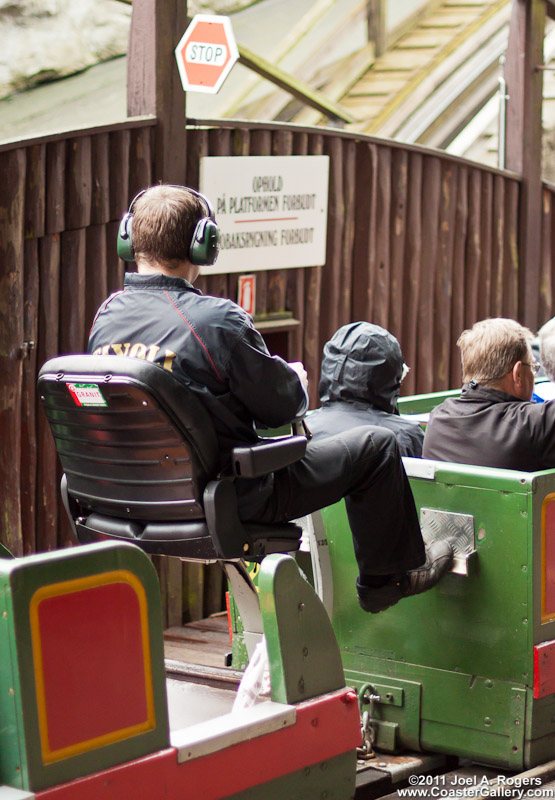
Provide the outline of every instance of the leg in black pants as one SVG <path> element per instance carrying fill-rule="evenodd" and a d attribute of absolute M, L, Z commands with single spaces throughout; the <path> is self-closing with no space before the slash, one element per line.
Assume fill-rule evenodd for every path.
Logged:
<path fill-rule="evenodd" d="M 394 434 L 387 429 L 371 426 L 356 427 L 331 437 L 309 441 L 304 459 L 274 474 L 274 491 L 262 511 L 256 514 L 256 519 L 262 523 L 297 518 L 334 503 L 344 497 L 359 570 L 362 575 L 389 575 L 405 572 L 421 565 L 426 557 L 411 489 L 402 464 Z"/>

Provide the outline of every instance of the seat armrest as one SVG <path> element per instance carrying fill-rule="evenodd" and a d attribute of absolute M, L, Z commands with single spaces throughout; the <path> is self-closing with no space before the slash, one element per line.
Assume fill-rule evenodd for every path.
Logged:
<path fill-rule="evenodd" d="M 276 439 L 267 439 L 257 444 L 250 446 L 242 446 L 231 449 L 233 475 L 249 478 L 259 477 L 274 472 L 298 461 L 305 455 L 307 440 L 305 436 L 297 435 Z"/>

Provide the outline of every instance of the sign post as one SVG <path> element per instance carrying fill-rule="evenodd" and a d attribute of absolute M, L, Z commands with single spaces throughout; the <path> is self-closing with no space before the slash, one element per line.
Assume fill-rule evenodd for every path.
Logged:
<path fill-rule="evenodd" d="M 182 83 L 185 91 L 191 90 L 208 93 L 217 93 L 239 56 L 229 17 L 199 14 L 194 17 L 176 48 L 175 54 Z"/>

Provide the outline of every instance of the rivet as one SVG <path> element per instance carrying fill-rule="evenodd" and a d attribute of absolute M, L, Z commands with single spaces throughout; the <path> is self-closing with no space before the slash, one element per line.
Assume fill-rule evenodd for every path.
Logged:
<path fill-rule="evenodd" d="M 299 603 L 298 608 L 299 612 L 300 612 L 304 611 L 305 605 L 306 604 L 302 603 L 303 602 Z"/>
<path fill-rule="evenodd" d="M 492 723 L 491 718 L 489 717 L 485 717 L 484 719 L 484 723 L 486 726 L 490 726 Z"/>

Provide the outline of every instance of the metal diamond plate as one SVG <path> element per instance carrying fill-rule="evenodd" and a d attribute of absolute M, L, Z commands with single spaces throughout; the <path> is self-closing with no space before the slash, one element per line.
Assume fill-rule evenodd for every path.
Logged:
<path fill-rule="evenodd" d="M 475 541 L 475 527 L 473 515 L 463 514 L 430 508 L 421 508 L 420 519 L 422 534 L 425 544 L 435 540 L 454 539 L 455 560 L 452 571 L 458 574 L 468 575 L 468 563 L 471 556 L 476 552 Z"/>

